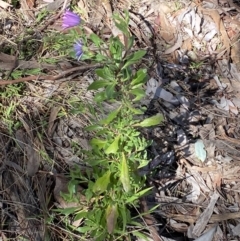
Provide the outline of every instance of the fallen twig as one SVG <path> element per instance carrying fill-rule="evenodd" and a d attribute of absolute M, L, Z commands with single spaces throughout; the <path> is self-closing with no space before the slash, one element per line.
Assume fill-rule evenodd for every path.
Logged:
<path fill-rule="evenodd" d="M 58 80 L 62 78 L 67 76 L 69 74 L 78 71 L 84 71 L 93 68 L 102 67 L 102 65 L 100 64 L 91 64 L 93 65 L 80 66 L 69 69 L 59 74 L 54 76 L 50 75 L 37 75 L 39 76 L 32 75 L 27 77 L 21 78 L 14 80 L 6 80 L 0 81 L 0 86 L 2 85 L 6 85 L 19 83 L 24 82 L 35 80 L 46 80 L 44 79 L 51 80 Z"/>

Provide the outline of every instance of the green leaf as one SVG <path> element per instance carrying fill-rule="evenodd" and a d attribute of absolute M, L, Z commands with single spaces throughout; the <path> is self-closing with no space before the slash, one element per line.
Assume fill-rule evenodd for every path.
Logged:
<path fill-rule="evenodd" d="M 97 146 L 99 149 L 104 148 L 107 143 L 107 141 L 106 140 L 96 139 L 98 138 L 93 138 L 90 142 L 91 146 Z"/>
<path fill-rule="evenodd" d="M 74 219 L 74 221 L 81 220 L 79 219 L 86 218 L 88 215 L 88 211 L 84 210 L 81 210 L 81 211 L 77 213 Z"/>
<path fill-rule="evenodd" d="M 98 47 L 102 47 L 101 46 L 103 43 L 102 39 L 99 38 L 96 34 L 92 33 L 90 36 L 90 38 L 94 44 Z"/>
<path fill-rule="evenodd" d="M 87 131 L 98 131 L 103 129 L 103 127 L 99 125 L 95 124 L 96 125 L 91 125 L 85 128 L 83 128 Z"/>
<path fill-rule="evenodd" d="M 144 110 L 143 112 L 142 110 L 138 108 L 138 109 L 131 107 L 128 108 L 136 115 L 143 115 L 144 114 Z"/>
<path fill-rule="evenodd" d="M 141 59 L 146 53 L 146 51 L 144 50 L 139 50 L 128 56 L 127 57 L 125 61 L 126 61 L 126 62 L 122 69 L 123 69 L 135 63 Z"/>
<path fill-rule="evenodd" d="M 126 207 L 125 205 L 124 205 L 120 207 L 119 210 L 121 216 L 121 220 L 123 225 L 123 232 L 124 232 L 127 226 L 129 215 L 129 211 Z"/>
<path fill-rule="evenodd" d="M 133 86 L 141 84 L 144 84 L 146 81 L 147 74 L 147 70 L 145 69 L 142 69 L 138 70 L 130 85 Z"/>
<path fill-rule="evenodd" d="M 134 89 L 130 90 L 130 93 L 136 96 L 132 101 L 139 101 L 140 100 L 146 95 L 144 90 L 139 88 Z"/>
<path fill-rule="evenodd" d="M 140 240 L 143 240 L 148 241 L 149 239 L 149 237 L 145 234 L 135 230 L 135 231 L 132 232 L 133 236 L 137 237 L 135 238 L 140 238 Z"/>
<path fill-rule="evenodd" d="M 110 145 L 105 151 L 106 154 L 113 154 L 117 153 L 117 152 L 119 148 L 119 142 L 120 136 L 117 136 L 113 142 L 111 145 L 110 143 Z"/>
<path fill-rule="evenodd" d="M 132 196 L 126 200 L 126 203 L 132 203 L 136 200 L 143 196 L 152 189 L 152 187 L 148 187 L 150 188 L 147 188 L 137 193 L 136 193 Z"/>
<path fill-rule="evenodd" d="M 139 169 L 148 165 L 149 164 L 149 160 L 143 160 L 141 159 L 139 164 L 137 168 Z"/>
<path fill-rule="evenodd" d="M 134 125 L 134 126 L 147 127 L 154 126 L 159 124 L 164 120 L 163 115 L 158 113 L 157 115 L 151 117 L 146 119 L 139 123 Z"/>
<path fill-rule="evenodd" d="M 110 178 L 111 172 L 109 171 L 107 172 L 101 177 L 97 179 L 93 186 L 93 192 L 97 193 L 99 194 L 104 192 L 104 190 L 105 192 L 110 182 Z"/>
<path fill-rule="evenodd" d="M 118 216 L 118 214 L 117 205 L 109 205 L 106 210 L 106 214 L 107 228 L 109 234 L 112 234 L 115 228 Z"/>
<path fill-rule="evenodd" d="M 105 87 L 109 85 L 109 81 L 103 80 L 99 80 L 95 81 L 91 84 L 90 85 L 88 88 L 88 90 L 97 90 L 101 88 Z"/>
<path fill-rule="evenodd" d="M 95 58 L 97 62 L 101 62 L 107 60 L 106 56 L 103 55 L 99 53 L 98 52 L 95 56 Z"/>
<path fill-rule="evenodd" d="M 113 14 L 113 19 L 116 27 L 128 37 L 130 36 L 130 34 L 128 28 L 129 18 L 129 14 L 126 10 L 125 15 L 125 19 L 122 18 L 118 15 L 120 14 Z"/>
<path fill-rule="evenodd" d="M 106 92 L 105 91 L 101 91 L 101 92 L 96 93 L 94 97 L 94 101 L 98 103 L 100 103 L 107 99 Z"/>
<path fill-rule="evenodd" d="M 113 84 L 112 84 L 108 86 L 107 87 L 105 91 L 106 93 L 107 98 L 110 99 L 114 98 L 115 90 L 116 83 L 115 83 Z"/>
<path fill-rule="evenodd" d="M 122 153 L 122 159 L 120 165 L 120 180 L 123 186 L 125 192 L 129 192 L 131 187 L 130 186 L 130 180 L 128 167 L 126 159 L 124 153 Z"/>
<path fill-rule="evenodd" d="M 116 118 L 118 114 L 121 109 L 121 105 L 119 108 L 111 112 L 106 119 L 101 120 L 100 123 L 103 124 L 107 125 L 111 122 Z"/>
<path fill-rule="evenodd" d="M 105 80 L 106 80 L 110 81 L 108 83 L 112 81 L 114 79 L 114 75 L 111 70 L 111 69 L 107 67 L 103 67 L 105 68 L 98 69 L 94 72 L 101 78 Z"/>
<path fill-rule="evenodd" d="M 126 39 L 126 45 L 128 46 L 126 46 L 129 51 L 132 47 L 134 42 L 134 37 L 132 36 L 124 38 Z"/>
<path fill-rule="evenodd" d="M 61 213 L 65 215 L 69 215 L 75 213 L 78 209 L 79 211 L 79 207 L 69 207 L 71 208 L 58 209 L 54 210 Z"/>
<path fill-rule="evenodd" d="M 94 227 L 90 226 L 82 226 L 84 227 L 79 227 L 75 229 L 77 231 L 81 233 L 85 234 L 90 231 L 94 229 Z"/>
<path fill-rule="evenodd" d="M 119 60 L 118 62 L 120 63 L 119 61 L 122 60 L 123 48 L 124 47 L 122 43 L 121 42 L 118 37 L 114 37 L 116 38 L 111 38 L 110 40 L 110 44 L 109 48 L 111 55 L 115 60 Z"/>

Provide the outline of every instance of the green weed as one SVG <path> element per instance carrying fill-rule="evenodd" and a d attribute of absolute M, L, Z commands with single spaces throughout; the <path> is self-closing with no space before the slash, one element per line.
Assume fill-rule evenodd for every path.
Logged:
<path fill-rule="evenodd" d="M 139 69 L 136 73 L 132 70 L 133 65 L 139 62 L 147 52 L 144 50 L 132 51 L 133 44 L 134 40 L 128 29 L 129 17 L 127 11 L 124 19 L 117 15 L 113 16 L 116 25 L 122 32 L 126 41 L 123 44 L 118 37 L 111 37 L 108 43 L 106 43 L 93 33 L 87 41 L 83 40 L 85 52 L 81 59 L 88 59 L 95 63 L 104 63 L 104 67 L 96 70 L 97 79 L 87 89 L 97 91 L 94 98 L 98 111 L 93 107 L 88 110 L 94 109 L 95 114 L 99 113 L 98 118 L 92 118 L 92 123 L 84 129 L 95 135 L 90 141 L 91 151 L 84 151 L 86 164 L 92 168 L 87 169 L 84 173 L 77 167 L 71 170 L 70 175 L 71 180 L 68 184 L 68 193 L 62 194 L 66 201 L 78 203 L 78 208 L 60 209 L 56 211 L 67 217 L 66 222 L 67 228 L 77 233 L 81 234 L 83 238 L 93 238 L 97 241 L 108 240 L 130 240 L 131 235 L 146 237 L 144 232 L 138 230 L 147 230 L 139 221 L 140 214 L 137 218 L 132 215 L 131 211 L 139 208 L 139 199 L 151 191 L 151 187 L 147 187 L 145 183 L 146 180 L 144 176 L 140 175 L 140 169 L 145 166 L 149 162 L 146 149 L 151 143 L 142 136 L 139 129 L 157 125 L 164 119 L 161 114 L 142 120 L 141 119 L 143 112 L 140 108 L 136 108 L 136 104 L 145 96 L 145 92 L 142 86 L 146 83 L 147 77 L 147 69 Z M 104 110 L 103 105 L 105 101 L 116 104 L 118 107 L 106 116 L 104 112 L 101 115 L 101 110 Z M 83 106 L 72 100 L 71 105 L 76 114 L 84 110 Z M 74 221 L 81 220 L 81 224 L 77 227 L 71 226 L 70 215 Z M 78 184 L 86 186 L 80 195 L 77 191 Z M 94 45 L 97 50 L 93 52 L 87 48 Z M 108 46 L 108 51 L 101 51 L 104 45 Z M 85 197 L 83 201 L 81 195 Z M 74 148 L 78 147 L 73 144 Z"/>

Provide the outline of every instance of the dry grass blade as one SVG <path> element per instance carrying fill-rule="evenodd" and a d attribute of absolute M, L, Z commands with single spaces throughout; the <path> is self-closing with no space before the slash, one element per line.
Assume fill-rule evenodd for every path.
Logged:
<path fill-rule="evenodd" d="M 44 229 L 40 220 L 36 219 L 39 212 L 38 205 L 34 196 L 31 188 L 29 184 L 29 180 L 27 180 L 21 176 L 17 175 L 19 174 L 6 169 L 1 179 L 1 184 L 4 189 L 5 190 L 3 194 L 6 200 L 10 200 L 8 204 L 11 211 L 17 215 L 17 220 L 12 219 L 8 225 L 12 225 L 15 226 L 15 235 L 19 235 L 19 237 L 25 238 L 29 238 L 30 240 L 43 241 L 44 233 Z M 14 224 L 14 221 L 17 225 L 17 228 Z"/>
<path fill-rule="evenodd" d="M 35 175 L 37 172 L 42 161 L 41 154 L 40 156 L 40 151 L 43 147 L 42 148 L 42 143 L 39 141 L 37 137 L 35 137 L 33 144 L 32 142 L 27 145 L 25 149 L 26 151 L 26 155 L 28 160 L 27 162 L 27 166 L 26 171 L 27 169 L 27 174 L 31 177 Z"/>
<path fill-rule="evenodd" d="M 48 126 L 48 130 L 47 133 L 49 137 L 53 137 L 52 136 L 55 130 L 54 125 L 54 121 L 56 120 L 59 110 L 60 112 L 61 107 L 53 107 L 51 110 L 49 118 Z"/>

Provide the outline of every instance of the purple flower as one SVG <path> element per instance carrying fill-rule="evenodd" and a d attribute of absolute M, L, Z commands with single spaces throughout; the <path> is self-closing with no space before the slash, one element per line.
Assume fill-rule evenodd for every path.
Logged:
<path fill-rule="evenodd" d="M 70 11 L 71 10 L 66 10 L 63 16 L 63 21 L 62 25 L 63 29 L 69 28 L 72 27 L 79 25 L 81 21 L 80 17 L 76 14 Z"/>
<path fill-rule="evenodd" d="M 78 41 L 74 44 L 74 49 L 76 57 L 78 60 L 82 57 L 83 52 L 82 47 L 83 46 L 81 41 L 80 40 Z"/>

